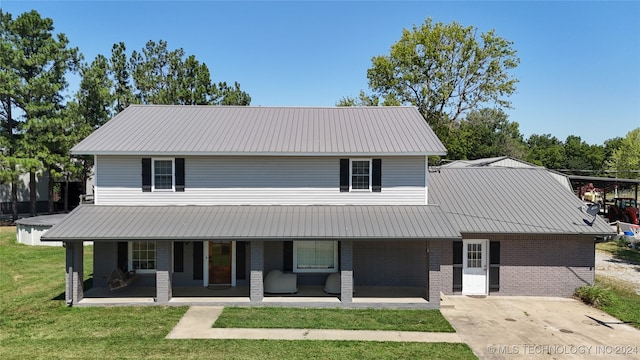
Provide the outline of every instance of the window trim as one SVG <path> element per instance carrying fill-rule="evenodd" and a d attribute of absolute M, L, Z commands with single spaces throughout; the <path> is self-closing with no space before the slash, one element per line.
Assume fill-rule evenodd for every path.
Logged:
<path fill-rule="evenodd" d="M 128 242 L 128 266 L 129 270 L 135 270 L 136 273 L 141 274 L 155 274 L 157 271 L 157 261 L 158 263 L 157 254 L 157 240 L 133 240 Z M 155 258 L 154 263 L 155 261 L 155 269 L 134 269 L 133 262 L 134 261 L 133 256 L 133 242 L 153 242 L 154 244 Z"/>
<path fill-rule="evenodd" d="M 338 241 L 326 240 L 327 241 L 319 240 L 309 240 L 305 241 L 295 240 L 293 242 L 293 258 L 292 271 L 295 273 L 334 273 L 339 272 L 338 253 L 338 249 L 339 245 Z M 334 268 L 314 268 L 310 269 L 306 268 L 298 268 L 298 243 L 307 243 L 312 242 L 329 242 L 333 243 L 333 252 Z"/>
<path fill-rule="evenodd" d="M 373 186 L 372 182 L 373 178 L 373 158 L 349 158 L 349 192 L 373 192 Z M 362 162 L 367 161 L 369 164 L 368 182 L 369 182 L 367 189 L 353 189 L 352 183 L 353 181 L 353 161 L 358 162 Z"/>
<path fill-rule="evenodd" d="M 175 162 L 175 158 L 161 157 L 157 158 L 151 158 L 151 192 L 175 192 L 176 186 Z M 155 161 L 171 161 L 171 174 L 172 182 L 171 189 L 156 189 L 155 168 Z"/>

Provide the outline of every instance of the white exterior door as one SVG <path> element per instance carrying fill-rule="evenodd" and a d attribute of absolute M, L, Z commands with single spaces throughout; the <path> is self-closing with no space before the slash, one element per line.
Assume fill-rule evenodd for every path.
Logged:
<path fill-rule="evenodd" d="M 487 257 L 488 240 L 463 240 L 463 264 L 462 287 L 462 293 L 465 295 L 484 295 L 488 294 Z"/>

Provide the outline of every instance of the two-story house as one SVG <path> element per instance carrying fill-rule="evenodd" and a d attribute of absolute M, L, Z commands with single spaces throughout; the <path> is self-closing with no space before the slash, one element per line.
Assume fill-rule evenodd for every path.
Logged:
<path fill-rule="evenodd" d="M 426 157 L 446 154 L 446 149 L 414 107 L 245 107 L 133 105 L 126 109 L 71 150 L 74 155 L 95 155 L 94 205 L 81 205 L 45 235 L 42 240 L 63 241 L 66 247 L 66 299 L 69 304 L 106 303 L 108 297 L 135 296 L 159 303 L 191 303 L 258 304 L 296 301 L 329 306 L 370 306 L 371 301 L 389 305 L 397 297 L 410 298 L 413 306 L 439 307 L 440 293 L 487 294 L 492 290 L 507 294 L 534 293 L 565 296 L 566 288 L 593 282 L 593 238 L 608 231 L 602 220 L 589 227 L 583 223 L 578 200 L 566 189 L 557 192 L 560 205 L 547 207 L 542 217 L 536 215 L 540 208 L 529 207 L 527 193 L 511 192 L 509 187 L 518 187 L 519 176 L 451 169 L 431 174 Z M 83 245 L 84 241 L 93 241 L 93 287 L 85 295 L 83 287 Z M 109 280 L 113 280 L 115 268 L 124 276 L 135 270 L 135 279 L 118 290 L 109 291 Z M 552 269 L 546 266 L 548 254 L 577 254 L 578 259 L 563 269 L 563 260 L 555 255 Z M 566 278 L 562 286 L 546 289 L 542 278 L 557 274 Z M 525 290 L 517 285 L 520 277 L 537 278 L 541 289 Z M 521 202 L 518 215 L 499 210 L 503 201 Z M 465 185 L 465 174 L 470 174 L 469 182 L 490 183 L 477 192 Z M 532 266 L 510 266 L 525 258 L 538 262 Z M 561 187 L 540 174 L 544 186 Z M 495 216 L 477 212 L 496 208 Z M 568 234 L 572 241 L 558 253 Z M 551 226 L 545 226 L 546 218 L 558 218 Z M 537 226 L 515 226 L 517 222 L 541 224 Z M 435 178 L 438 195 L 429 184 Z M 492 182 L 502 187 L 490 192 Z M 545 250 L 550 238 L 555 245 Z M 281 293 L 294 293 L 285 299 Z"/>

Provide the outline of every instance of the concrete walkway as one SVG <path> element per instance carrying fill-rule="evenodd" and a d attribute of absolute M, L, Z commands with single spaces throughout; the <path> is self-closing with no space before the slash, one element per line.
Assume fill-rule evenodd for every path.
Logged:
<path fill-rule="evenodd" d="M 458 343 L 462 342 L 459 336 L 455 333 L 443 333 L 395 331 L 359 330 L 331 330 L 309 329 L 259 329 L 237 328 L 212 328 L 213 324 L 221 313 L 224 307 L 212 306 L 192 306 L 168 335 L 166 339 L 242 339 L 265 340 L 335 340 L 413 342 L 435 342 Z"/>

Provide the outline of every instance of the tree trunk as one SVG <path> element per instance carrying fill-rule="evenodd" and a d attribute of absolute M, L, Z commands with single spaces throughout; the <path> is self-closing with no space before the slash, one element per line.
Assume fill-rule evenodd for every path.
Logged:
<path fill-rule="evenodd" d="M 48 185 L 48 214 L 53 214 L 54 212 L 54 182 L 51 175 L 51 167 L 48 167 L 48 173 L 49 173 L 47 185 Z"/>
<path fill-rule="evenodd" d="M 34 170 L 30 170 L 29 190 L 30 200 L 30 216 L 33 216 L 32 217 L 37 215 L 37 184 L 36 173 Z"/>
<path fill-rule="evenodd" d="M 17 196 L 17 182 L 14 176 L 11 183 L 11 200 L 12 206 L 11 204 L 12 214 L 12 221 L 15 222 L 18 218 Z M 15 164 L 13 167 L 13 171 L 15 171 Z"/>

